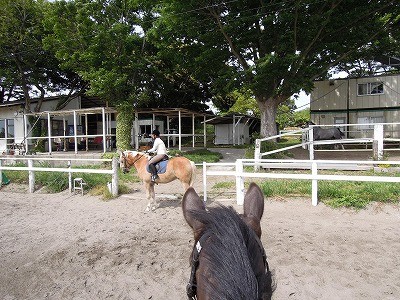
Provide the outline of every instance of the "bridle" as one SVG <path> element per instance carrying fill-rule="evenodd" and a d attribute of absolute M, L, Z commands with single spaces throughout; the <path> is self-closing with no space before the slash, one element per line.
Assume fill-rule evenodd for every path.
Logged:
<path fill-rule="evenodd" d="M 204 245 L 205 241 L 211 236 L 211 233 L 203 233 L 201 237 L 199 239 L 195 244 L 193 248 L 191 263 L 191 271 L 189 281 L 186 288 L 187 295 L 189 300 L 196 300 L 197 298 L 197 287 L 196 272 L 198 268 L 199 264 L 199 259 L 200 253 L 202 249 L 202 244 Z"/>
<path fill-rule="evenodd" d="M 138 158 L 132 162 L 132 163 L 128 165 L 126 158 L 126 156 L 122 151 L 122 156 L 124 165 L 123 170 L 124 173 L 128 172 L 131 166 L 134 166 L 136 162 L 138 162 L 141 158 L 145 156 L 144 154 L 140 155 L 139 158 Z"/>
<path fill-rule="evenodd" d="M 206 232 L 202 234 L 202 235 L 199 239 L 195 244 L 193 248 L 191 263 L 191 271 L 189 281 L 186 288 L 187 295 L 189 300 L 197 300 L 197 287 L 196 272 L 199 266 L 199 258 L 202 247 L 207 239 L 210 238 L 211 234 Z M 263 247 L 260 239 L 254 231 L 251 229 L 249 230 L 256 240 L 258 247 L 262 254 L 263 261 L 266 274 L 270 272 L 269 267 L 267 260 L 267 258 L 264 247 Z M 257 294 L 259 293 L 258 288 L 258 281 L 257 284 Z"/>

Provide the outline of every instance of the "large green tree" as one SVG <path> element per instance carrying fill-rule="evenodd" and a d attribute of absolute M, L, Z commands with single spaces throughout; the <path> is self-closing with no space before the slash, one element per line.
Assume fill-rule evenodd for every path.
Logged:
<path fill-rule="evenodd" d="M 310 93 L 314 80 L 324 78 L 329 70 L 340 63 L 361 55 L 372 46 L 384 52 L 393 31 L 398 25 L 399 6 L 396 0 L 329 0 L 325 1 L 309 0 L 278 1 L 268 0 L 239 0 L 233 1 L 211 0 L 164 0 L 160 6 L 160 21 L 156 29 L 163 38 L 161 42 L 172 51 L 180 54 L 180 62 L 193 72 L 195 76 L 212 87 L 214 95 L 223 95 L 240 86 L 250 89 L 255 97 L 261 114 L 261 136 L 270 136 L 276 134 L 275 124 L 278 105 L 302 89 Z"/>
<path fill-rule="evenodd" d="M 89 83 L 88 93 L 105 99 L 118 110 L 117 134 L 117 148 L 126 149 L 129 144 L 130 138 L 131 119 L 128 115 L 137 107 L 163 107 L 170 106 L 205 110 L 206 91 L 202 88 L 201 84 L 186 71 L 171 63 L 170 57 L 174 55 L 173 51 L 160 50 L 149 35 L 149 31 L 153 26 L 153 22 L 158 18 L 153 9 L 153 3 L 139 0 L 76 0 L 74 1 L 59 1 L 54 3 L 46 18 L 46 28 L 53 33 L 47 36 L 45 40 L 48 49 L 53 49 L 62 67 L 73 70 Z"/>
<path fill-rule="evenodd" d="M 20 100 L 24 100 L 26 112 L 31 110 L 31 97 L 39 97 L 33 110 L 39 112 L 43 100 L 46 95 L 51 92 L 58 92 L 62 90 L 67 89 L 74 91 L 81 89 L 81 82 L 79 76 L 71 72 L 61 70 L 53 52 L 44 49 L 43 44 L 43 39 L 46 34 L 43 24 L 43 17 L 44 13 L 49 7 L 49 3 L 44 0 L 35 1 L 33 0 L 1 0 L 0 11 L 0 71 L 1 101 Z"/>

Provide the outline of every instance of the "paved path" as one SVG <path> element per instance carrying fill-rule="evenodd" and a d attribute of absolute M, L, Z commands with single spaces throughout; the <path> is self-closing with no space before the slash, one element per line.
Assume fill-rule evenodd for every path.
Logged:
<path fill-rule="evenodd" d="M 221 153 L 223 156 L 223 158 L 219 161 L 223 163 L 230 162 L 234 162 L 238 159 L 242 159 L 245 158 L 245 153 L 246 149 L 228 148 L 209 148 L 210 151 L 213 151 Z"/>

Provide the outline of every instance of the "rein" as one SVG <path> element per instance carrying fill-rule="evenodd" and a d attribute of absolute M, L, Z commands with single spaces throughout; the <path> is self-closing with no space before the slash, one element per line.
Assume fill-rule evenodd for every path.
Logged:
<path fill-rule="evenodd" d="M 206 243 L 204 242 L 212 235 L 209 233 L 204 233 L 200 238 L 195 244 L 193 248 L 191 264 L 191 270 L 189 282 L 187 285 L 186 289 L 187 295 L 189 300 L 196 300 L 197 298 L 197 289 L 196 272 L 198 268 L 199 264 L 199 256 L 202 249 L 202 244 Z"/>
<path fill-rule="evenodd" d="M 141 158 L 145 156 L 143 153 L 139 158 L 134 161 L 133 162 L 133 163 L 128 166 L 127 167 L 127 162 L 126 155 L 123 155 L 124 161 L 124 168 L 128 170 L 131 166 L 134 166 L 136 162 L 138 162 Z"/>

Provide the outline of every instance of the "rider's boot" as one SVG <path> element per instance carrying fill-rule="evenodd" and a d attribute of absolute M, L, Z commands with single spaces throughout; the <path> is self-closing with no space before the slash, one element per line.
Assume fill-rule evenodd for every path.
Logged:
<path fill-rule="evenodd" d="M 150 164 L 149 167 L 150 171 L 152 175 L 151 176 L 151 181 L 154 182 L 160 177 L 157 174 L 157 170 L 154 164 Z"/>

